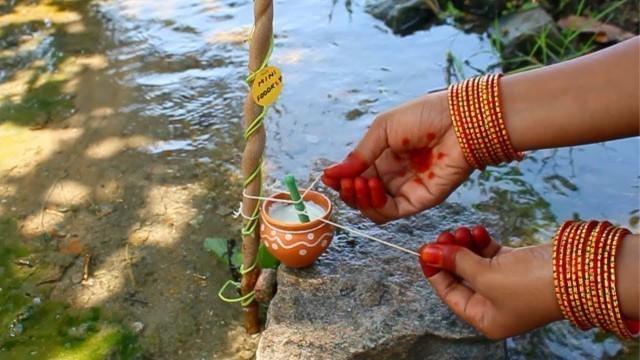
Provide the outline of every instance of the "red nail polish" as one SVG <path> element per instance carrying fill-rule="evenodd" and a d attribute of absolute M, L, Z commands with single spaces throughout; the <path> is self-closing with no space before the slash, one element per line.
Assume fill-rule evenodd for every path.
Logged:
<path fill-rule="evenodd" d="M 473 238 L 471 232 L 468 228 L 464 227 L 460 227 L 455 231 L 454 235 L 456 244 L 467 248 L 473 250 L 474 246 Z"/>
<path fill-rule="evenodd" d="M 443 231 L 438 237 L 436 241 L 439 244 L 455 244 L 455 239 L 454 235 L 447 231 Z"/>
<path fill-rule="evenodd" d="M 491 242 L 491 238 L 489 234 L 486 229 L 486 228 L 483 227 L 478 225 L 473 228 L 472 233 L 474 241 L 478 250 L 483 250 L 487 247 L 488 247 Z"/>
<path fill-rule="evenodd" d="M 438 246 L 428 245 L 420 248 L 420 262 L 425 264 L 434 266 L 438 267 L 442 267 L 443 257 L 443 250 Z"/>
<path fill-rule="evenodd" d="M 343 161 L 339 163 L 329 167 L 324 170 L 324 175 L 328 177 L 334 178 L 355 177 L 359 175 L 363 172 L 369 167 L 365 161 L 359 153 L 352 151 L 347 156 Z"/>
<path fill-rule="evenodd" d="M 436 274 L 441 270 L 437 268 L 426 264 L 422 262 L 419 257 L 419 262 L 424 275 L 426 278 L 430 278 L 430 277 L 435 275 Z M 423 248 L 428 245 L 426 244 L 420 248 L 418 252 L 422 253 Z"/>

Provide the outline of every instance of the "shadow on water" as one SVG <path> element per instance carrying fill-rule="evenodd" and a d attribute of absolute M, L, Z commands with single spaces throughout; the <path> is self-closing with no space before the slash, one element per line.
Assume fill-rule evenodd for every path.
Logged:
<path fill-rule="evenodd" d="M 61 357 L 94 349 L 88 358 L 101 357 L 100 351 L 127 358 L 142 349 L 152 358 L 251 357 L 257 340 L 243 334 L 240 307 L 221 303 L 215 294 L 230 274 L 202 250 L 202 239 L 208 236 L 237 237 L 239 222 L 230 216 L 239 200 L 241 182 L 238 167 L 243 144 L 240 113 L 244 97 L 247 50 L 242 43 L 248 35 L 252 16 L 251 1 L 183 0 L 159 3 L 151 0 L 51 1 L 23 1 L 0 3 L 0 215 L 1 221 L 0 297 L 11 298 L 0 305 L 0 355 L 38 352 L 32 356 L 47 358 L 58 350 Z M 268 137 L 265 172 L 278 179 L 288 172 L 305 179 L 313 158 L 324 157 L 339 160 L 354 146 L 377 113 L 445 84 L 446 52 L 473 59 L 466 70 L 469 74 L 496 61 L 486 38 L 445 25 L 397 38 L 362 10 L 362 1 L 288 1 L 276 2 L 276 47 L 271 61 L 283 70 L 286 87 L 266 122 Z M 520 245 L 544 241 L 558 222 L 568 218 L 609 218 L 624 225 L 637 220 L 637 144 L 637 140 L 533 153 L 517 167 L 508 165 L 475 175 L 451 198 L 497 216 L 502 222 L 500 238 Z M 576 348 L 576 335 L 562 329 L 546 328 L 528 337 L 515 339 L 517 354 L 527 354 L 525 343 L 534 343 L 546 357 Z M 23 328 L 12 337 L 8 329 L 15 323 Z M 606 355 L 601 345 L 592 353 Z"/>

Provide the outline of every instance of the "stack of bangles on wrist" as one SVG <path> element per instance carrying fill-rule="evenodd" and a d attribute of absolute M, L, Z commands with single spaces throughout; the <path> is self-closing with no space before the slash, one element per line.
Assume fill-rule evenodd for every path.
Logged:
<path fill-rule="evenodd" d="M 629 338 L 638 336 L 640 324 L 637 320 L 624 320 L 621 314 L 616 285 L 616 275 L 615 262 L 621 239 L 631 233 L 627 229 L 615 227 L 607 222 L 565 222 L 560 228 L 554 240 L 553 265 L 554 282 L 556 294 L 563 316 L 582 330 L 598 327 L 609 332 L 614 332 L 622 338 Z M 448 88 L 448 100 L 453 127 L 465 158 L 474 167 L 482 170 L 488 165 L 496 165 L 522 159 L 524 154 L 515 150 L 508 136 L 502 111 L 499 84 L 502 74 L 493 74 L 469 79 Z"/>
<path fill-rule="evenodd" d="M 497 165 L 504 162 L 523 159 L 524 154 L 515 150 L 508 136 L 502 112 L 499 83 L 503 74 L 493 74 L 469 79 L 457 84 L 451 85 L 448 90 L 448 95 L 450 114 L 455 132 L 465 158 L 474 167 L 482 170 L 488 165 Z"/>
<path fill-rule="evenodd" d="M 627 229 L 614 226 L 610 223 L 593 221 L 585 222 L 566 221 L 559 229 L 554 239 L 553 260 L 554 283 L 556 294 L 563 316 L 571 321 L 577 327 L 583 330 L 598 327 L 608 332 L 613 332 L 622 338 L 638 337 L 640 324 L 638 320 L 623 319 L 620 309 L 616 284 L 616 270 L 615 263 L 617 254 L 623 238 L 632 233 Z"/>

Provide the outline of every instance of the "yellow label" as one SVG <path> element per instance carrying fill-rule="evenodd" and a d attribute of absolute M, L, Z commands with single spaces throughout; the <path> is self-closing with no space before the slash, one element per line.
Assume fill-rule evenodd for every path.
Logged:
<path fill-rule="evenodd" d="M 280 94 L 283 86 L 283 81 L 281 71 L 277 68 L 273 66 L 269 66 L 258 72 L 252 85 L 251 91 L 254 101 L 261 106 L 267 106 L 273 104 Z"/>

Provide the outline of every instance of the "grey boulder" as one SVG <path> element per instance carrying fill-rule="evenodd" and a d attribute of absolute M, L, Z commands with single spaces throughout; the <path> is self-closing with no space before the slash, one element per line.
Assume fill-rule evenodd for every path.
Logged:
<path fill-rule="evenodd" d="M 262 335 L 256 355 L 258 359 L 463 359 L 474 358 L 499 359 L 505 357 L 505 343 L 488 340 L 450 311 L 440 300 L 425 279 L 415 256 L 351 234 L 338 228 L 330 248 L 312 266 L 302 269 L 294 269 L 282 266 L 277 270 L 278 291 L 268 310 L 266 328 Z M 480 219 L 469 209 L 457 204 L 446 203 L 421 214 L 381 226 L 377 226 L 360 216 L 357 212 L 347 208 L 334 197 L 333 202 L 336 211 L 334 221 L 414 251 L 426 242 L 433 241 L 441 231 L 465 224 L 478 223 L 488 224 L 491 219 Z M 315 166 L 316 173 L 328 163 L 320 161 Z M 330 189 L 320 188 L 324 194 L 335 194 Z"/>

